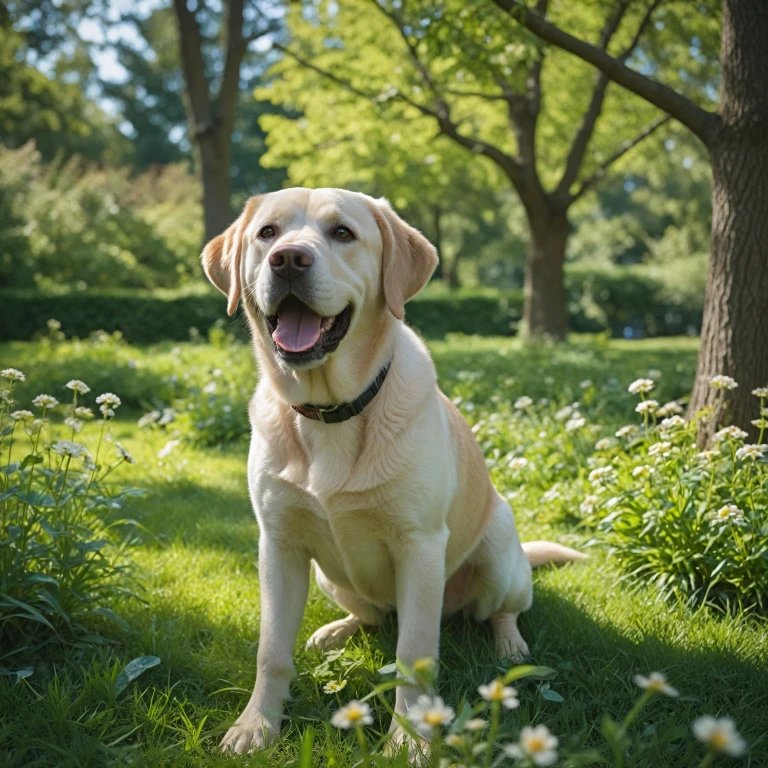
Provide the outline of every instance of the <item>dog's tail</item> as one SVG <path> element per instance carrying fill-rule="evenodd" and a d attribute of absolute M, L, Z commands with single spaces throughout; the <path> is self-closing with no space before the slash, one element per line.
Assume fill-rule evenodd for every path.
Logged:
<path fill-rule="evenodd" d="M 532 541 L 522 543 L 522 547 L 531 566 L 535 568 L 547 564 L 561 564 L 571 561 L 587 559 L 587 555 L 571 548 L 553 542 L 543 541 Z"/>

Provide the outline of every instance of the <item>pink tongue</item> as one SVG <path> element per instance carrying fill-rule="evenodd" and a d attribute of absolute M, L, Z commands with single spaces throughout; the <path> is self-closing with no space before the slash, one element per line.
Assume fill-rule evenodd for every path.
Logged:
<path fill-rule="evenodd" d="M 323 318 L 300 302 L 288 300 L 282 308 L 278 316 L 278 325 L 272 335 L 274 342 L 282 349 L 289 352 L 301 352 L 312 348 L 318 340 L 321 332 L 320 327 Z"/>

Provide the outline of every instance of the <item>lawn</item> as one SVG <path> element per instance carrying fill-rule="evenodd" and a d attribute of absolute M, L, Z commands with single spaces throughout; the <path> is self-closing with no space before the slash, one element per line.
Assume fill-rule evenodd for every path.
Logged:
<path fill-rule="evenodd" d="M 53 645 L 35 654 L 0 655 L 2 668 L 34 667 L 26 680 L 0 675 L 0 746 L 4 765 L 212 765 L 223 759 L 215 752 L 218 739 L 246 702 L 252 688 L 259 631 L 258 533 L 246 492 L 244 439 L 209 447 L 185 441 L 159 460 L 169 434 L 139 429 L 136 418 L 168 396 L 178 377 L 204 383 L 218 367 L 237 380 L 233 397 L 240 409 L 254 380 L 247 346 L 217 342 L 136 348 L 109 342 L 53 345 L 16 343 L 0 346 L 0 364 L 23 369 L 28 379 L 19 391 L 20 402 L 44 390 L 58 396 L 69 377 L 87 380 L 94 392 L 114 391 L 125 399 L 112 428 L 114 437 L 134 454 L 137 464 L 120 466 L 114 480 L 147 490 L 123 512 L 140 524 L 132 557 L 142 597 L 110 606 L 128 623 L 129 632 L 101 627 L 102 644 Z M 688 736 L 691 721 L 702 714 L 731 715 L 750 745 L 750 756 L 739 761 L 720 758 L 721 764 L 768 765 L 768 629 L 760 618 L 661 600 L 655 589 L 624 574 L 603 546 L 589 546 L 593 533 L 565 503 L 542 499 L 549 485 L 530 472 L 526 480 L 500 489 L 511 497 L 522 539 L 549 538 L 589 549 L 589 561 L 536 572 L 534 606 L 520 622 L 535 663 L 557 670 L 549 686 L 531 680 L 519 682 L 521 708 L 504 715 L 503 728 L 516 735 L 520 723 L 545 723 L 566 748 L 605 748 L 599 725 L 605 712 L 620 721 L 639 696 L 632 676 L 659 670 L 682 692 L 678 699 L 654 698 L 632 728 L 628 766 L 695 766 L 704 754 Z M 653 373 L 661 400 L 685 396 L 695 372 L 696 343 L 686 339 L 625 342 L 583 337 L 561 347 L 524 348 L 515 339 L 455 337 L 430 344 L 443 387 L 475 425 L 523 394 L 559 405 L 583 398 L 583 408 L 610 433 L 635 416 L 625 390 L 630 380 Z M 283 734 L 268 754 L 226 760 L 227 764 L 299 765 L 302 736 L 310 729 L 315 740 L 311 765 L 353 766 L 357 747 L 353 734 L 332 729 L 327 721 L 340 702 L 365 695 L 382 679 L 377 670 L 395 659 L 396 621 L 354 637 L 338 659 L 303 650 L 303 642 L 317 627 L 342 615 L 313 585 L 295 655 L 297 674 Z M 501 671 L 492 653 L 488 628 L 455 617 L 443 624 L 439 692 L 453 707 Z M 115 697 L 114 678 L 130 659 L 144 655 L 159 656 L 160 662 Z M 338 699 L 321 691 L 330 676 L 348 679 Z M 374 736 L 389 726 L 385 708 L 375 705 Z M 498 483 L 508 481 L 508 474 L 493 474 Z"/>

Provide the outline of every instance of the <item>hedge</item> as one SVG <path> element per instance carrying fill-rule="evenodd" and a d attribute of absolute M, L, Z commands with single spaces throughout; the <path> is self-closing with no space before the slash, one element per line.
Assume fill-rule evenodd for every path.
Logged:
<path fill-rule="evenodd" d="M 87 337 L 94 330 L 121 331 L 126 340 L 135 344 L 189 339 L 191 327 L 204 333 L 217 322 L 241 338 L 247 337 L 246 324 L 241 316 L 227 318 L 223 296 L 214 292 L 189 293 L 124 291 L 94 291 L 49 295 L 31 291 L 10 291 L 0 290 L 3 322 L 0 326 L 0 341 L 30 339 L 45 330 L 47 319 L 59 319 L 67 336 Z M 647 277 L 626 270 L 567 272 L 566 281 L 571 330 L 577 332 L 609 332 L 615 336 L 627 335 L 627 328 L 632 329 L 632 335 L 677 335 L 699 331 L 701 324 L 701 300 L 668 297 L 663 286 Z M 514 335 L 522 314 L 523 297 L 521 291 L 462 290 L 453 294 L 438 288 L 427 292 L 407 305 L 407 321 L 427 338 L 441 338 L 450 333 L 489 335 Z"/>

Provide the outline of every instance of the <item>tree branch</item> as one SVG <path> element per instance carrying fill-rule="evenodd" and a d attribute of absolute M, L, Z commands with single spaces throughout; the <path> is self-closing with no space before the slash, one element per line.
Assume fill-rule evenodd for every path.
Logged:
<path fill-rule="evenodd" d="M 659 108 L 690 129 L 707 147 L 712 143 L 720 121 L 717 115 L 702 108 L 686 97 L 669 87 L 628 67 L 624 63 L 593 45 L 569 34 L 529 10 L 517 0 L 494 0 L 495 4 L 544 41 L 553 44 L 591 64 L 603 72 L 615 82 Z"/>
<path fill-rule="evenodd" d="M 223 27 L 226 31 L 224 40 L 225 56 L 225 63 L 216 103 L 217 107 L 217 113 L 216 118 L 228 126 L 233 125 L 240 85 L 240 69 L 247 47 L 247 43 L 243 37 L 243 22 L 244 0 L 230 0 L 225 5 L 225 17 Z"/>
<path fill-rule="evenodd" d="M 582 182 L 578 189 L 569 199 L 569 204 L 575 201 L 588 191 L 593 186 L 604 177 L 611 166 L 633 148 L 650 136 L 658 129 L 672 119 L 670 115 L 665 115 L 649 125 L 638 134 L 634 139 L 626 141 L 589 176 Z"/>

